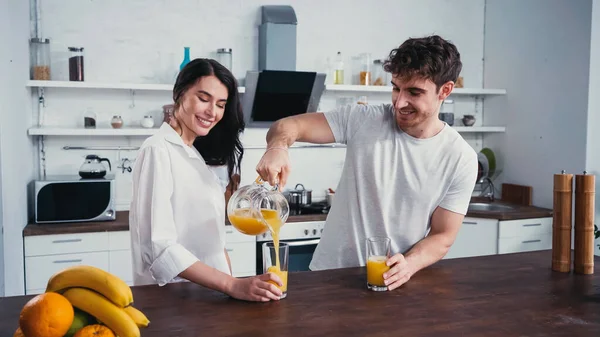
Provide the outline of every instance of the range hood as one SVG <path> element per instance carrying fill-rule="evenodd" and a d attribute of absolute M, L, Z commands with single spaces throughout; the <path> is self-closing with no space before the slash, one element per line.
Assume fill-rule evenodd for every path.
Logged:
<path fill-rule="evenodd" d="M 319 102 L 325 87 L 325 80 L 326 74 L 307 71 L 296 71 L 296 36 L 297 20 L 294 10 L 291 6 L 262 6 L 262 22 L 259 28 L 259 71 L 247 71 L 245 82 L 245 92 L 243 96 L 242 105 L 246 125 L 254 127 L 268 127 L 277 120 L 286 117 L 304 113 L 317 111 Z"/>

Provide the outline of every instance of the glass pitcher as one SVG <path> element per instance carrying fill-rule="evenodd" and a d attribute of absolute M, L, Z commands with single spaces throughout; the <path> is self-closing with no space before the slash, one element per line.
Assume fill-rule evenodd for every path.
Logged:
<path fill-rule="evenodd" d="M 227 207 L 227 212 L 229 221 L 236 229 L 242 233 L 256 236 L 264 233 L 269 230 L 278 232 L 280 228 L 284 225 L 289 215 L 289 205 L 287 199 L 278 190 L 278 186 L 271 187 L 267 182 L 264 182 L 260 177 L 252 184 L 241 187 L 230 197 Z"/>

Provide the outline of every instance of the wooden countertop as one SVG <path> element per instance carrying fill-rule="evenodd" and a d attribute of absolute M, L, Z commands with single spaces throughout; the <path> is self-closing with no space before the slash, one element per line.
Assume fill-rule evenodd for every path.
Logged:
<path fill-rule="evenodd" d="M 512 210 L 490 211 L 491 210 L 479 211 L 468 211 L 466 217 L 497 219 L 500 220 L 513 220 L 534 218 L 553 217 L 553 210 L 534 206 L 527 206 L 510 203 L 500 200 L 490 202 L 485 199 L 477 198 L 473 198 L 471 202 L 496 204 L 497 205 L 507 205 L 512 207 Z"/>
<path fill-rule="evenodd" d="M 129 211 L 117 211 L 116 217 L 116 221 L 90 222 L 64 223 L 56 224 L 40 224 L 30 223 L 23 229 L 23 236 L 47 235 L 56 234 L 69 234 L 110 231 L 125 231 L 129 229 L 128 221 Z M 468 217 L 498 219 L 499 220 L 509 220 L 533 218 L 546 217 L 552 217 L 552 210 L 533 206 L 523 206 L 514 204 L 510 204 L 500 200 L 492 202 L 495 204 L 511 205 L 514 209 L 506 211 L 469 211 L 466 216 Z M 303 215 L 289 216 L 288 222 L 326 221 L 327 214 L 318 214 L 316 215 Z M 473 199 L 473 202 L 478 202 L 482 199 Z M 228 220 L 225 224 L 229 225 Z"/>
<path fill-rule="evenodd" d="M 235 300 L 220 293 L 189 283 L 170 284 L 162 288 L 155 286 L 132 287 L 136 306 L 148 316 L 151 322 L 150 326 L 142 331 L 143 337 L 187 336 L 443 336 L 600 336 L 600 257 L 595 257 L 595 275 L 580 275 L 551 272 L 551 251 L 541 251 L 459 259 L 444 260 L 418 273 L 404 286 L 391 292 L 376 293 L 366 289 L 365 268 L 352 268 L 313 272 L 289 273 L 288 297 L 278 302 L 254 303 Z M 31 296 L 0 298 L 0 337 L 11 337 L 18 324 L 19 311 Z"/>
<path fill-rule="evenodd" d="M 50 224 L 40 224 L 30 223 L 23 229 L 23 236 L 49 235 L 54 234 L 69 234 L 114 231 L 125 231 L 129 230 L 129 211 L 117 211 L 115 221 L 85 222 L 70 223 Z M 288 222 L 325 221 L 326 219 L 326 214 L 319 214 L 317 215 L 307 215 L 289 216 Z M 228 220 L 225 224 L 229 225 Z"/>

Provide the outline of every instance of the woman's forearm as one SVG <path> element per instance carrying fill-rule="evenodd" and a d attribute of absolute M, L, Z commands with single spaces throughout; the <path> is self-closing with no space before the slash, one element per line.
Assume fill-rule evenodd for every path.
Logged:
<path fill-rule="evenodd" d="M 197 261 L 189 267 L 179 274 L 179 276 L 190 281 L 208 288 L 229 294 L 236 279 L 230 275 L 226 274 L 199 261 Z"/>

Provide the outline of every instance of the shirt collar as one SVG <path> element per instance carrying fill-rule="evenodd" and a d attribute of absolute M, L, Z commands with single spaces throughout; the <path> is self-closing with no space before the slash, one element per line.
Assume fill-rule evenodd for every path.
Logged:
<path fill-rule="evenodd" d="M 162 136 L 166 140 L 173 144 L 180 146 L 184 149 L 190 158 L 202 159 L 199 153 L 192 148 L 186 144 L 184 142 L 180 135 L 167 123 L 163 121 L 163 123 L 159 129 L 158 134 Z"/>

